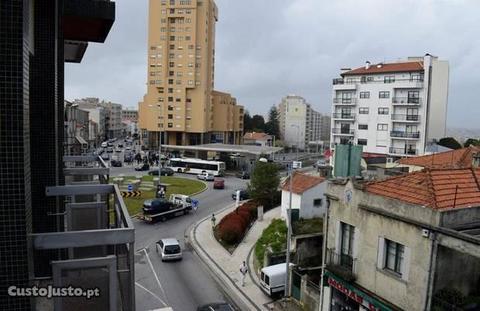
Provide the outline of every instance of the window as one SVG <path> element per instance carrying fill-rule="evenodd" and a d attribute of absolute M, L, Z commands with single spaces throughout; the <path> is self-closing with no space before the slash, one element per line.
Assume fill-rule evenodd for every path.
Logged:
<path fill-rule="evenodd" d="M 381 115 L 388 115 L 389 113 L 389 108 L 388 108 L 382 107 L 384 108 L 378 108 L 378 114 Z"/>
<path fill-rule="evenodd" d="M 388 124 L 379 124 L 381 123 L 377 124 L 377 131 L 388 131 Z"/>
<path fill-rule="evenodd" d="M 169 71 L 169 76 L 174 76 L 174 71 Z"/>
<path fill-rule="evenodd" d="M 172 128 L 173 127 L 173 123 L 168 123 L 168 128 Z"/>
<path fill-rule="evenodd" d="M 169 62 L 169 67 L 171 67 L 171 68 L 175 66 L 175 63 L 173 62 Z"/>
<path fill-rule="evenodd" d="M 168 84 L 173 84 L 174 82 L 174 80 L 172 79 L 168 79 Z"/>
<path fill-rule="evenodd" d="M 358 146 L 359 145 L 363 145 L 366 146 L 367 144 L 367 139 L 360 139 L 360 137 L 357 141 Z"/>
<path fill-rule="evenodd" d="M 368 130 L 368 124 L 359 124 L 358 127 L 359 130 Z"/>
<path fill-rule="evenodd" d="M 186 98 L 186 102 L 189 103 L 191 103 L 191 98 Z"/>
<path fill-rule="evenodd" d="M 395 81 L 395 76 L 393 75 L 389 75 L 391 76 L 385 76 L 384 79 L 384 83 L 394 83 Z"/>
<path fill-rule="evenodd" d="M 175 36 L 170 36 L 169 40 L 171 41 L 175 41 Z"/>
<path fill-rule="evenodd" d="M 359 109 L 359 114 L 369 114 L 369 108 L 361 107 Z"/>
<path fill-rule="evenodd" d="M 173 114 L 168 114 L 168 119 L 173 119 Z"/>
<path fill-rule="evenodd" d="M 322 200 L 321 198 L 317 198 L 313 200 L 313 206 L 316 207 L 321 207 L 322 205 Z"/>
<path fill-rule="evenodd" d="M 173 93 L 173 88 L 168 88 L 168 93 Z"/>
<path fill-rule="evenodd" d="M 173 97 L 168 97 L 168 101 L 171 102 L 173 102 Z"/>
<path fill-rule="evenodd" d="M 173 111 L 173 107 L 172 106 L 168 106 L 168 109 L 169 111 Z"/>
<path fill-rule="evenodd" d="M 412 74 L 410 78 L 410 81 L 423 81 L 423 75 L 421 74 Z"/>
<path fill-rule="evenodd" d="M 350 257 L 350 260 L 353 265 L 352 257 L 353 253 L 354 233 L 354 227 L 348 224 L 341 222 L 340 221 L 341 230 L 340 249 L 341 261 Z M 346 263 L 341 263 L 344 264 Z"/>
<path fill-rule="evenodd" d="M 181 102 L 181 98 L 176 98 L 175 102 L 176 101 L 177 102 Z"/>
<path fill-rule="evenodd" d="M 175 13 L 175 9 L 170 9 L 170 14 L 174 14 Z"/>
<path fill-rule="evenodd" d="M 384 269 L 397 273 L 401 276 L 403 272 L 404 250 L 404 245 L 397 243 L 387 239 L 385 239 L 384 265 Z"/>
<path fill-rule="evenodd" d="M 360 80 L 361 83 L 365 83 L 374 81 L 374 77 L 372 76 L 362 76 Z"/>
<path fill-rule="evenodd" d="M 419 91 L 408 91 L 408 95 L 407 102 L 410 103 L 419 103 Z"/>
<path fill-rule="evenodd" d="M 170 0 L 170 5 L 175 5 L 175 0 Z"/>
<path fill-rule="evenodd" d="M 185 36 L 185 40 L 188 40 L 186 41 L 191 40 L 191 37 L 189 36 Z"/>
<path fill-rule="evenodd" d="M 171 50 L 175 49 L 175 45 L 174 44 L 170 44 L 172 45 L 169 45 L 169 47 Z"/>
<path fill-rule="evenodd" d="M 368 92 L 360 92 L 360 98 L 370 98 L 370 92 L 366 91 Z"/>
<path fill-rule="evenodd" d="M 390 96 L 390 92 L 388 91 L 380 91 L 379 94 L 379 98 L 389 98 Z"/>

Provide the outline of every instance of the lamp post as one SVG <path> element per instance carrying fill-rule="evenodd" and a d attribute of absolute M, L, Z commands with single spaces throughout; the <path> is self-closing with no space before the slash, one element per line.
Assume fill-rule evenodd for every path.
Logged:
<path fill-rule="evenodd" d="M 159 151 L 158 158 L 158 185 L 161 185 L 161 147 L 161 133 L 159 128 L 158 137 L 158 153 Z M 159 112 L 159 116 L 161 113 L 161 109 L 160 105 L 157 105 Z M 150 107 L 155 107 L 152 105 L 147 105 Z"/>
<path fill-rule="evenodd" d="M 290 243 L 292 232 L 291 216 L 292 198 L 292 191 L 293 169 L 293 165 L 290 166 L 289 175 L 289 202 L 287 210 L 287 239 L 286 262 L 286 269 L 285 284 L 285 288 L 284 297 L 285 299 L 289 297 L 290 279 L 289 267 L 290 259 L 290 250 L 291 246 Z"/>

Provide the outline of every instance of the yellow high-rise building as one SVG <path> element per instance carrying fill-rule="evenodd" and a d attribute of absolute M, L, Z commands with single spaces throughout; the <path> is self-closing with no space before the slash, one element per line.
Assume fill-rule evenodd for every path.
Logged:
<path fill-rule="evenodd" d="M 218 19 L 218 10 L 214 0 L 150 0 L 149 7 L 148 62 L 147 92 L 139 106 L 139 124 L 144 142 L 150 147 L 158 146 L 159 136 L 163 137 L 162 144 L 179 145 L 192 145 L 216 142 L 231 144 L 238 144 L 242 140 L 244 107 L 236 105 L 236 100 L 230 94 L 214 91 L 215 31 L 215 24 Z"/>

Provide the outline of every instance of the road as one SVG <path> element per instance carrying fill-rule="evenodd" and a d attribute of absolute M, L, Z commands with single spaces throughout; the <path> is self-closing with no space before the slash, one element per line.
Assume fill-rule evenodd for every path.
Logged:
<path fill-rule="evenodd" d="M 174 218 L 167 221 L 150 224 L 134 219 L 136 240 L 135 244 L 136 252 L 135 260 L 136 298 L 136 306 L 138 311 L 155 309 L 168 306 L 181 311 L 195 310 L 200 305 L 212 302 L 229 301 L 210 275 L 207 268 L 193 251 L 185 247 L 185 231 L 193 223 L 212 214 L 233 202 L 231 195 L 236 189 L 246 187 L 246 181 L 233 177 L 225 177 L 225 190 L 214 190 L 210 181 L 209 189 L 195 197 L 200 201 L 198 210 L 187 215 Z M 175 262 L 162 262 L 155 250 L 155 242 L 162 238 L 169 238 L 171 237 L 177 238 L 183 246 L 183 260 Z M 111 168 L 111 177 L 120 174 L 130 175 L 141 172 L 134 172 L 133 167 L 125 167 L 121 168 Z M 182 177 L 195 178 L 193 175 L 175 174 Z"/>

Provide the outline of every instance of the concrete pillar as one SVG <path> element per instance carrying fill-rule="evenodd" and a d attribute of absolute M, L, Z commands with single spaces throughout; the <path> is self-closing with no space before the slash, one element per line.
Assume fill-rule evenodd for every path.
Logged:
<path fill-rule="evenodd" d="M 257 209 L 257 220 L 259 221 L 263 221 L 264 210 L 263 206 L 258 206 Z"/>

